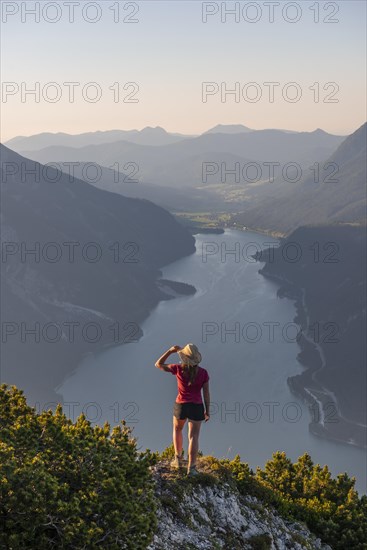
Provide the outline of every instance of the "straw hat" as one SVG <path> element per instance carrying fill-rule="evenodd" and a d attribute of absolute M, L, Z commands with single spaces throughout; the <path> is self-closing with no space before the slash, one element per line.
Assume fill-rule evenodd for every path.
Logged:
<path fill-rule="evenodd" d="M 191 366 L 197 365 L 201 362 L 202 358 L 202 357 L 196 345 L 192 344 L 193 343 L 188 343 L 186 346 L 177 352 L 183 364 Z"/>

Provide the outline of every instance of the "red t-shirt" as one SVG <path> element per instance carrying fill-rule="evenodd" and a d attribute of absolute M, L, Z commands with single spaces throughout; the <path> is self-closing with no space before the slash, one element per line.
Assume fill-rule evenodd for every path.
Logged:
<path fill-rule="evenodd" d="M 202 398 L 201 391 L 203 384 L 209 380 L 209 376 L 207 370 L 201 367 L 198 367 L 198 371 L 193 383 L 189 386 L 187 374 L 183 370 L 181 364 L 173 364 L 170 368 L 171 373 L 177 377 L 178 393 L 176 398 L 176 402 L 181 403 L 195 403 L 199 404 L 203 403 Z"/>

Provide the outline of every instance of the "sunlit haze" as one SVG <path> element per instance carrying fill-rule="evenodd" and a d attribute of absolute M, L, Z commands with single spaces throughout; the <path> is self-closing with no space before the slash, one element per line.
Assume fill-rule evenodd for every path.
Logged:
<path fill-rule="evenodd" d="M 366 120 L 365 2 L 320 3 L 316 14 L 315 2 L 287 3 L 297 5 L 299 13 L 291 6 L 284 11 L 285 2 L 275 3 L 272 15 L 268 3 L 260 2 L 244 11 L 244 2 L 225 2 L 235 13 L 221 13 L 221 3 L 188 1 L 166 2 L 145 1 L 136 3 L 99 2 L 100 10 L 92 7 L 82 17 L 82 3 L 74 2 L 74 22 L 69 22 L 71 11 L 64 2 L 59 2 L 59 11 L 49 3 L 48 10 L 35 15 L 30 12 L 37 2 L 2 2 L 2 79 L 1 118 L 2 142 L 18 135 L 28 135 L 44 132 L 65 132 L 74 134 L 98 130 L 143 128 L 147 126 L 161 126 L 170 132 L 199 134 L 218 124 L 243 124 L 253 129 L 276 128 L 310 132 L 318 128 L 334 134 L 347 135 L 357 129 Z M 74 103 L 69 100 L 72 88 L 70 82 L 74 82 Z M 25 92 L 38 87 L 38 97 Z M 99 93 L 101 97 L 94 103 L 94 97 Z"/>

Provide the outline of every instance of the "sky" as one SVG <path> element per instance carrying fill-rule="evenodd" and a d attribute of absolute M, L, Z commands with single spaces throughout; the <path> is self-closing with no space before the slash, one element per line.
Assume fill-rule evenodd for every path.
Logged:
<path fill-rule="evenodd" d="M 74 134 L 91 131 L 117 129 L 141 129 L 147 126 L 162 126 L 168 131 L 197 135 L 218 124 L 243 124 L 253 129 L 278 128 L 299 131 L 312 131 L 319 128 L 334 134 L 348 135 L 366 121 L 366 1 L 319 2 L 302 0 L 297 2 L 207 2 L 184 0 L 128 2 L 114 0 L 67 2 L 8 2 L 1 0 L 1 142 L 18 135 L 30 135 L 42 132 L 65 132 Z M 33 8 L 39 16 L 39 22 L 30 12 Z M 235 14 L 226 13 L 226 9 L 236 10 Z M 35 94 L 26 93 L 34 88 Z"/>

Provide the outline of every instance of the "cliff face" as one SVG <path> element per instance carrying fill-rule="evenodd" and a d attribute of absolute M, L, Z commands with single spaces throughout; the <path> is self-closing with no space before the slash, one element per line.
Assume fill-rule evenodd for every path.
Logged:
<path fill-rule="evenodd" d="M 324 544 L 301 523 L 283 519 L 275 510 L 261 502 L 258 498 L 248 495 L 243 497 L 232 484 L 225 482 L 209 486 L 201 479 L 180 489 L 177 483 L 177 476 L 169 467 L 169 461 L 161 461 L 153 468 L 158 504 L 158 528 L 153 541 L 147 550 L 215 550 L 219 549 L 230 550 L 258 549 L 263 550 L 331 550 L 330 546 Z"/>
<path fill-rule="evenodd" d="M 365 338 L 366 330 L 366 226 L 335 225 L 328 226 L 303 227 L 296 230 L 274 251 L 274 255 L 264 255 L 266 264 L 260 272 L 264 275 L 279 280 L 283 287 L 277 293 L 296 298 L 298 309 L 297 321 L 302 327 L 299 342 L 302 351 L 299 355 L 299 361 L 308 370 L 288 380 L 292 390 L 306 399 L 319 409 L 318 415 L 313 415 L 315 422 L 310 426 L 313 433 L 361 446 L 366 446 L 366 368 L 365 364 L 366 346 Z"/>
<path fill-rule="evenodd" d="M 1 216 L 2 272 L 1 288 L 3 337 L 1 355 L 1 381 L 23 387 L 30 398 L 39 400 L 43 403 L 53 397 L 52 390 L 77 363 L 82 353 L 98 351 L 104 346 L 135 341 L 141 334 L 140 324 L 158 302 L 169 297 L 156 283 L 161 267 L 195 251 L 194 239 L 167 211 L 148 201 L 129 198 L 102 190 L 80 180 L 74 179 L 50 166 L 46 167 L 17 154 L 1 145 L 1 186 L 2 212 Z"/>

